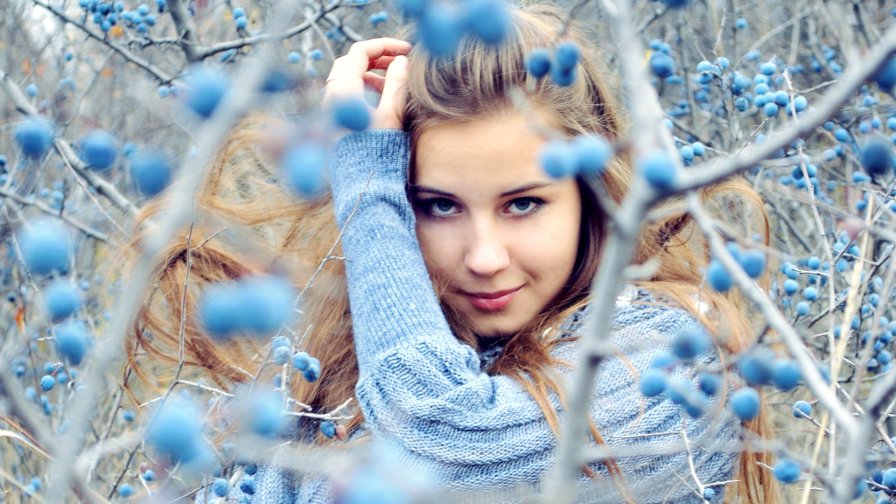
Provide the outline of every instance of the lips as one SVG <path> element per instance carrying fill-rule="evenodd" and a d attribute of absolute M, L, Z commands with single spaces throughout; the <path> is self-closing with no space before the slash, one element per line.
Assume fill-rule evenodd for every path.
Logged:
<path fill-rule="evenodd" d="M 518 287 L 514 289 L 492 292 L 480 292 L 474 293 L 464 292 L 464 294 L 473 306 L 481 311 L 492 312 L 501 310 L 509 304 L 513 298 L 515 293 L 523 287 Z"/>
<path fill-rule="evenodd" d="M 489 293 L 464 293 L 470 296 L 479 298 L 488 299 L 496 299 L 517 291 L 519 287 L 518 288 L 495 292 Z"/>

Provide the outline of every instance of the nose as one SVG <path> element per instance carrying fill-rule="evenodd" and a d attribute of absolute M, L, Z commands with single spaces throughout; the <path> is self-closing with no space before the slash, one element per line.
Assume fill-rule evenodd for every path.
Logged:
<path fill-rule="evenodd" d="M 486 222 L 474 223 L 473 229 L 470 231 L 464 259 L 464 266 L 475 275 L 485 277 L 493 276 L 507 267 L 510 263 L 510 254 L 504 238 L 496 226 Z"/>

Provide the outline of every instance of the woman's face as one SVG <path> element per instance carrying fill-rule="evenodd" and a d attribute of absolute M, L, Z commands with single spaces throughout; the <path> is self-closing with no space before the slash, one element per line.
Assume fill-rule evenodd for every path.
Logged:
<path fill-rule="evenodd" d="M 416 148 L 415 182 L 411 189 L 417 224 L 417 234 L 430 274 L 449 286 L 443 300 L 470 321 L 473 331 L 482 338 L 514 334 L 534 318 L 564 289 L 574 268 L 580 236 L 581 196 L 575 179 L 553 180 L 544 173 L 538 160 L 538 153 L 544 141 L 530 129 L 525 117 L 515 111 L 462 123 L 438 125 L 425 130 L 420 134 Z"/>

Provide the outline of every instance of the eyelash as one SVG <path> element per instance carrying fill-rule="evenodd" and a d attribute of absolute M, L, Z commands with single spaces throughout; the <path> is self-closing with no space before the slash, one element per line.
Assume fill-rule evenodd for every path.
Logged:
<path fill-rule="evenodd" d="M 452 217 L 456 214 L 445 215 L 441 215 L 434 213 L 434 206 L 440 203 L 448 203 L 455 209 L 457 205 L 448 198 L 431 198 L 429 199 L 420 199 L 416 202 L 418 206 L 426 216 L 435 219 L 447 219 Z M 540 210 L 546 202 L 543 199 L 535 197 L 522 197 L 510 201 L 507 206 L 508 208 L 521 202 L 532 203 L 532 209 L 520 213 L 512 214 L 512 218 L 521 218 L 529 216 Z"/>

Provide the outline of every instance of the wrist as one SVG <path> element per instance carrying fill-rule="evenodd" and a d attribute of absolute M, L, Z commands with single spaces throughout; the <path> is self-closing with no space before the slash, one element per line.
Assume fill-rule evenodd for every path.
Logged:
<path fill-rule="evenodd" d="M 406 180 L 410 151 L 410 135 L 405 131 L 398 129 L 375 129 L 358 132 L 350 132 L 338 140 L 333 150 L 333 161 L 330 168 L 334 182 L 342 181 L 343 176 L 353 177 L 357 175 L 367 176 L 372 173 L 390 175 L 398 175 Z"/>

